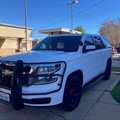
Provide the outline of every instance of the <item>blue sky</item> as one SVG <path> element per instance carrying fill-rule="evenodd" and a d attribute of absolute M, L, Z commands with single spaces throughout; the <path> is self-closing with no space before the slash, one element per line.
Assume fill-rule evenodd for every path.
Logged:
<path fill-rule="evenodd" d="M 41 38 L 45 36 L 43 35 L 38 33 L 38 30 L 42 29 L 57 28 L 62 27 L 71 28 L 71 20 L 70 18 L 71 14 L 70 10 L 70 6 L 66 6 L 68 2 L 72 2 L 74 0 L 27 0 L 27 26 L 33 28 L 33 31 L 32 36 L 35 38 Z M 83 26 L 87 33 L 90 33 L 97 34 L 99 30 L 101 24 L 106 20 L 114 20 L 120 18 L 120 0 L 78 0 L 78 4 L 74 4 L 73 7 L 74 15 L 74 28 L 79 25 Z M 24 26 L 24 0 L 0 0 L 0 23 L 4 23 L 16 25 Z M 98 27 L 93 27 L 96 26 Z"/>

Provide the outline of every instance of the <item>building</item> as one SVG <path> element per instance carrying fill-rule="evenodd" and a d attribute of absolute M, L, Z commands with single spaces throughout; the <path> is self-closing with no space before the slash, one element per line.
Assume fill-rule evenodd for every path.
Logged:
<path fill-rule="evenodd" d="M 25 28 L 20 26 L 6 24 L 0 23 L 0 56 L 8 55 L 13 54 L 17 52 L 21 52 L 26 51 L 26 47 L 25 32 Z M 27 28 L 27 33 L 28 35 L 27 38 L 28 36 L 27 47 L 29 51 L 32 47 L 32 38 L 29 38 L 29 36 L 32 30 L 32 28 Z"/>
<path fill-rule="evenodd" d="M 51 29 L 39 30 L 40 33 L 47 34 L 50 36 L 51 35 L 64 34 L 69 34 L 73 33 L 74 35 L 74 33 L 81 34 L 81 32 L 75 30 L 71 30 L 66 28 L 55 28 Z"/>
<path fill-rule="evenodd" d="M 38 44 L 41 40 L 40 39 L 36 39 L 32 41 L 32 47 L 33 47 Z"/>

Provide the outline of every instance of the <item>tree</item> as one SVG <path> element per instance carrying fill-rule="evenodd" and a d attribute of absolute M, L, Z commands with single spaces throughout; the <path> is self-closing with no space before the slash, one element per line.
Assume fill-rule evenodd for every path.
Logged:
<path fill-rule="evenodd" d="M 105 21 L 102 26 L 101 26 L 99 31 L 101 35 L 103 35 L 107 37 L 110 41 L 110 43 L 114 46 L 120 46 L 120 22 L 118 21 L 115 22 L 111 21 Z"/>
<path fill-rule="evenodd" d="M 76 26 L 74 30 L 79 31 L 82 33 L 86 33 L 82 26 Z"/>

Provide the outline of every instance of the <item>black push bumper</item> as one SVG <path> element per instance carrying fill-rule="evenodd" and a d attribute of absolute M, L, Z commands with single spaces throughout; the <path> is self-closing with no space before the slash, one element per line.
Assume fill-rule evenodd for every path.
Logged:
<path fill-rule="evenodd" d="M 22 96 L 22 83 L 20 78 L 22 74 L 23 68 L 23 61 L 22 60 L 18 60 L 15 65 L 13 70 L 13 74 L 11 78 L 10 88 L 11 92 L 10 97 L 10 104 L 12 104 L 12 105 L 15 110 L 19 110 L 23 108 L 24 108 L 24 106 Z M 2 75 L 2 63 L 1 66 L 1 71 L 0 69 L 1 73 L 1 77 Z"/>
<path fill-rule="evenodd" d="M 24 106 L 22 96 L 22 84 L 20 78 L 21 74 L 22 76 L 23 66 L 23 61 L 19 60 L 18 60 L 15 65 L 13 75 L 11 82 L 11 103 L 14 109 L 18 110 L 24 108 Z"/>

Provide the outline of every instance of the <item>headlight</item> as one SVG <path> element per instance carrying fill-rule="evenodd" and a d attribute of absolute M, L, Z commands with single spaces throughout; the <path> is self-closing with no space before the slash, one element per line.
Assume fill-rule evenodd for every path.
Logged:
<path fill-rule="evenodd" d="M 62 79 L 62 77 L 65 67 L 65 63 L 62 62 L 60 63 L 44 64 L 33 64 L 29 65 L 30 67 L 29 76 L 30 74 L 29 81 L 28 83 L 33 84 L 49 84 L 54 82 L 57 81 L 60 83 Z"/>
<path fill-rule="evenodd" d="M 37 69 L 36 73 L 39 74 L 50 74 L 55 72 L 59 70 L 61 66 L 61 64 L 54 64 L 52 65 L 48 65 L 37 67 Z"/>

